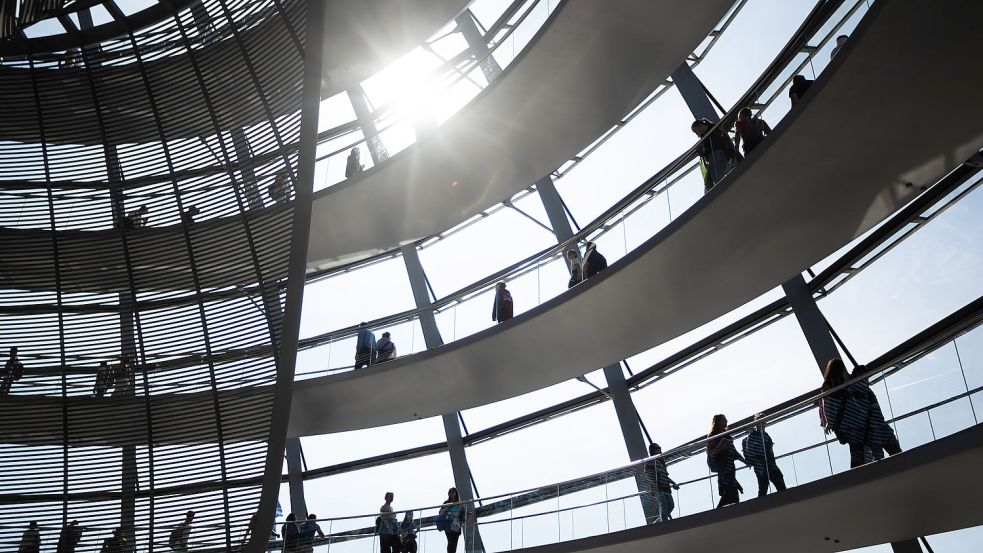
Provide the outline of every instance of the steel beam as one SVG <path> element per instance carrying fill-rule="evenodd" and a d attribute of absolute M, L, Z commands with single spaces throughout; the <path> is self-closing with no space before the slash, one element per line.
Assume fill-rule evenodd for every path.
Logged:
<path fill-rule="evenodd" d="M 326 12 L 324 2 L 313 0 L 307 3 L 302 101 L 298 159 L 298 176 L 295 188 L 288 274 L 281 339 L 274 351 L 277 367 L 277 375 L 272 403 L 274 410 L 270 426 L 269 438 L 256 524 L 246 545 L 246 552 L 257 553 L 264 552 L 273 529 L 275 512 L 280 486 L 296 363 L 304 289 L 306 284 L 307 254 L 309 241 L 322 78 L 323 44 Z"/>
<path fill-rule="evenodd" d="M 423 310 L 420 314 L 420 321 L 424 339 L 428 349 L 441 346 L 443 342 L 432 310 L 427 309 L 432 303 L 426 281 L 426 276 L 415 245 L 409 244 L 400 248 L 417 308 Z M 462 501 L 470 501 L 475 499 L 475 493 L 471 483 L 471 474 L 464 446 L 463 438 L 458 418 L 458 412 L 441 415 L 447 441 L 447 447 L 451 462 L 454 484 Z M 468 522 L 465 534 L 465 550 L 469 553 L 483 551 L 483 545 L 475 522 L 473 505 L 466 512 Z"/>

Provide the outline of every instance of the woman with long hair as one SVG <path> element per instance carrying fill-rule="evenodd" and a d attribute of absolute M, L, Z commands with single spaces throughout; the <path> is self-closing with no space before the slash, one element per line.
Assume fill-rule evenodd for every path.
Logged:
<path fill-rule="evenodd" d="M 827 435 L 833 433 L 841 444 L 846 444 L 850 447 L 851 469 L 866 463 L 866 450 L 870 450 L 874 458 L 883 458 L 883 450 L 893 455 L 902 451 L 892 428 L 886 423 L 877 398 L 865 380 L 859 380 L 823 398 L 820 412 L 822 424 Z M 834 389 L 850 380 L 851 376 L 840 358 L 833 358 L 827 364 L 822 388 L 824 392 Z M 863 367 L 857 367 L 862 374 Z"/>
<path fill-rule="evenodd" d="M 448 491 L 448 496 L 443 505 L 439 510 L 438 517 L 439 531 L 442 527 L 447 539 L 447 553 L 455 553 L 457 548 L 458 541 L 461 535 L 464 519 L 464 510 L 460 502 L 458 492 L 455 487 L 451 487 Z"/>
<path fill-rule="evenodd" d="M 710 470 L 717 473 L 719 500 L 717 508 L 740 502 L 739 494 L 744 491 L 736 477 L 736 467 L 734 461 L 739 460 L 746 464 L 748 463 L 737 450 L 730 435 L 726 433 L 728 421 L 723 414 L 718 414 L 713 417 L 707 443 L 708 465 Z"/>

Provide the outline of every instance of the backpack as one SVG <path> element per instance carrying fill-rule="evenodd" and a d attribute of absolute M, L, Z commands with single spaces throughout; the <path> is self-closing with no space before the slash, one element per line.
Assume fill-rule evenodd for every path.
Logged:
<path fill-rule="evenodd" d="M 168 540 L 168 545 L 172 547 L 181 544 L 183 534 L 182 530 L 184 529 L 180 526 L 177 526 L 170 532 Z"/>
<path fill-rule="evenodd" d="M 449 506 L 442 506 L 439 511 L 435 522 L 437 530 L 441 532 L 445 532 L 451 529 L 451 517 L 449 511 Z"/>
<path fill-rule="evenodd" d="M 716 473 L 720 470 L 718 465 L 716 456 L 709 452 L 709 441 L 707 445 L 708 446 L 707 457 L 707 464 L 710 471 Z"/>

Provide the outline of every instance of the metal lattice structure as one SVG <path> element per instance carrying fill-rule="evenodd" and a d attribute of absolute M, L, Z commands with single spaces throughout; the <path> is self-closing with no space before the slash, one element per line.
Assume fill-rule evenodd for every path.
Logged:
<path fill-rule="evenodd" d="M 286 365 L 270 344 L 281 344 L 292 235 L 300 149 L 307 13 L 306 1 L 208 0 L 119 38 L 59 54 L 35 51 L 4 59 L 0 92 L 4 108 L 0 120 L 0 301 L 2 346 L 17 347 L 22 370 L 9 363 L 9 389 L 0 402 L 0 550 L 15 549 L 30 520 L 39 523 L 42 549 L 54 551 L 61 527 L 77 519 L 82 528 L 81 549 L 95 548 L 120 527 L 129 550 L 167 550 L 171 532 L 190 508 L 197 512 L 190 541 L 197 548 L 236 549 L 243 543 L 249 520 L 259 507 L 262 481 L 270 456 L 276 381 L 292 379 L 292 358 Z M 109 404 L 120 410 L 109 443 L 72 430 L 84 421 L 104 417 Z M 219 395 L 244 390 L 251 408 L 229 415 Z M 265 344 L 262 354 L 246 357 L 221 354 Z M 11 420 L 10 412 L 28 407 L 32 420 Z M 32 434 L 32 429 L 62 436 L 55 441 Z M 187 403 L 180 398 L 205 396 L 210 401 Z M 158 431 L 165 418 L 171 431 Z"/>

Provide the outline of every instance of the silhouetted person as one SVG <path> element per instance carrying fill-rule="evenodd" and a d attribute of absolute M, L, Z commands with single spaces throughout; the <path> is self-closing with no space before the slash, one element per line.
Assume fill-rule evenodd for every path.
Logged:
<path fill-rule="evenodd" d="M 499 282 L 496 287 L 496 292 L 493 306 L 492 319 L 500 323 L 507 321 L 513 317 L 513 300 L 511 294 L 506 288 L 506 282 Z"/>
<path fill-rule="evenodd" d="M 358 147 L 354 147 L 347 158 L 345 174 L 346 178 L 350 178 L 362 172 L 364 168 L 360 160 L 360 150 Z"/>
<path fill-rule="evenodd" d="M 268 187 L 267 192 L 270 199 L 275 203 L 283 202 L 289 199 L 285 182 L 285 177 L 281 172 L 274 175 L 272 183 Z"/>
<path fill-rule="evenodd" d="M 300 530 L 299 543 L 301 553 L 312 553 L 314 549 L 314 545 L 315 537 L 320 538 L 326 537 L 317 522 L 317 516 L 314 514 L 309 514 L 306 521 L 300 525 Z"/>
<path fill-rule="evenodd" d="M 148 220 L 147 215 L 149 211 L 147 205 L 143 205 L 127 214 L 123 221 L 123 227 L 127 229 L 143 228 L 143 227 L 147 226 Z"/>
<path fill-rule="evenodd" d="M 571 276 L 568 282 L 568 289 L 573 287 L 583 281 L 583 270 L 578 256 L 578 252 L 573 250 L 568 250 L 566 253 L 566 257 L 570 270 Z"/>
<path fill-rule="evenodd" d="M 735 448 L 732 437 L 726 433 L 727 427 L 727 419 L 723 414 L 717 414 L 713 418 L 707 444 L 708 464 L 711 471 L 717 473 L 718 483 L 718 492 L 721 498 L 716 508 L 740 502 L 739 494 L 744 492 L 736 477 L 736 467 L 734 461 L 739 459 L 746 464 L 748 463 Z"/>
<path fill-rule="evenodd" d="M 375 363 L 379 363 L 391 360 L 396 358 L 397 353 L 395 344 L 391 340 L 389 331 L 383 333 L 381 338 L 376 343 Z"/>
<path fill-rule="evenodd" d="M 901 452 L 901 447 L 891 427 L 886 423 L 875 394 L 864 380 L 860 380 L 823 398 L 820 412 L 821 418 L 826 434 L 834 433 L 839 442 L 849 446 L 851 459 L 851 469 L 867 462 L 865 450 L 869 448 L 876 459 L 883 449 L 892 455 Z M 842 360 L 834 357 L 827 364 L 824 375 L 823 392 L 828 391 L 848 381 L 850 377 Z M 856 368 L 862 371 L 862 367 Z"/>
<path fill-rule="evenodd" d="M 130 354 L 122 354 L 121 359 L 114 372 L 113 377 L 113 381 L 114 389 L 112 393 L 113 397 L 122 396 L 133 395 L 134 374 L 134 366 Z"/>
<path fill-rule="evenodd" d="M 463 507 L 459 504 L 460 500 L 457 489 L 452 487 L 448 491 L 448 496 L 438 513 L 437 521 L 442 525 L 437 529 L 445 533 L 447 540 L 447 553 L 455 553 L 459 539 L 461 535 L 465 516 Z"/>
<path fill-rule="evenodd" d="M 64 56 L 58 63 L 58 68 L 75 68 L 81 66 L 82 62 L 81 50 L 78 48 L 71 48 L 65 52 Z"/>
<path fill-rule="evenodd" d="M 753 468 L 758 482 L 758 497 L 762 497 L 768 493 L 769 482 L 775 485 L 777 491 L 784 491 L 786 486 L 782 472 L 777 465 L 773 449 L 773 442 L 770 436 L 764 430 L 764 421 L 752 428 L 749 434 L 742 442 L 742 450 L 747 463 Z M 763 414 L 756 414 L 755 421 L 760 420 Z"/>
<path fill-rule="evenodd" d="M 40 532 L 36 521 L 31 521 L 22 536 L 17 552 L 20 553 L 40 553 Z"/>
<path fill-rule="evenodd" d="M 701 141 L 697 152 L 706 171 L 704 176 L 705 192 L 709 191 L 715 184 L 719 182 L 728 171 L 730 166 L 738 161 L 739 156 L 729 137 L 719 128 L 711 132 L 714 124 L 705 117 L 694 121 L 690 128 L 699 138 L 709 137 Z"/>
<path fill-rule="evenodd" d="M 367 323 L 361 322 L 359 326 L 356 343 L 355 364 L 354 369 L 359 369 L 371 365 L 375 354 L 377 345 L 375 336 L 367 327 Z"/>
<path fill-rule="evenodd" d="M 56 553 L 75 553 L 77 545 L 80 542 L 83 530 L 79 525 L 77 520 L 73 520 L 70 524 L 62 528 L 56 547 Z"/>
<path fill-rule="evenodd" d="M 765 139 L 763 138 L 772 132 L 771 128 L 764 120 L 759 117 L 752 117 L 752 110 L 746 107 L 739 110 L 738 119 L 735 125 L 735 146 L 739 151 L 742 141 L 744 146 L 743 150 L 745 157 L 759 144 Z"/>
<path fill-rule="evenodd" d="M 594 276 L 607 267 L 607 263 L 606 258 L 597 251 L 595 242 L 587 241 L 584 257 L 583 275 L 585 280 Z"/>
<path fill-rule="evenodd" d="M 181 214 L 181 218 L 182 222 L 189 225 L 194 223 L 194 218 L 200 214 L 200 209 L 192 205 Z"/>
<path fill-rule="evenodd" d="M 188 549 L 191 532 L 191 525 L 196 512 L 189 510 L 186 514 L 185 519 L 174 528 L 169 535 L 168 544 L 172 551 L 179 553 L 187 553 Z"/>
<path fill-rule="evenodd" d="M 796 105 L 808 90 L 814 81 L 809 79 L 802 75 L 796 75 L 789 90 L 789 96 L 792 106 Z"/>
<path fill-rule="evenodd" d="M 406 511 L 404 518 L 400 525 L 400 531 L 401 553 L 418 553 L 417 535 L 420 528 L 420 524 L 414 520 L 414 516 L 412 511 Z"/>
<path fill-rule="evenodd" d="M 400 553 L 400 534 L 399 523 L 393 511 L 392 502 L 394 498 L 393 492 L 387 492 L 384 497 L 385 501 L 380 508 L 379 524 L 380 548 L 381 553 Z"/>
<path fill-rule="evenodd" d="M 671 513 L 674 509 L 674 500 L 672 494 L 673 489 L 679 490 L 679 486 L 669 477 L 667 465 L 663 456 L 645 464 L 645 471 L 648 478 L 657 509 L 653 522 L 663 522 L 671 519 Z M 662 450 L 659 444 L 653 442 L 649 447 L 649 456 L 662 455 Z"/>
<path fill-rule="evenodd" d="M 11 347 L 9 351 L 9 356 L 7 361 L 4 366 L 3 373 L 0 377 L 0 395 L 5 395 L 9 393 L 14 381 L 18 380 L 23 377 L 23 365 L 19 360 L 17 347 Z"/>
<path fill-rule="evenodd" d="M 97 371 L 93 391 L 94 397 L 103 397 L 113 385 L 113 371 L 105 360 L 100 365 Z"/>
<path fill-rule="evenodd" d="M 300 553 L 300 527 L 296 520 L 296 515 L 289 512 L 282 527 L 283 547 L 283 553 Z"/>
<path fill-rule="evenodd" d="M 830 54 L 830 59 L 834 58 L 846 43 L 849 38 L 849 35 L 839 35 L 835 40 L 835 45 L 832 50 Z"/>
<path fill-rule="evenodd" d="M 121 528 L 116 528 L 111 536 L 104 539 L 100 552 L 101 553 L 123 553 L 125 547 L 128 541 L 123 537 Z"/>

